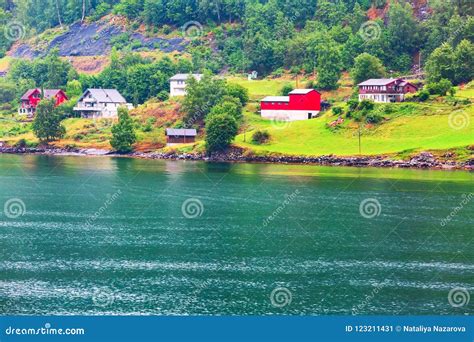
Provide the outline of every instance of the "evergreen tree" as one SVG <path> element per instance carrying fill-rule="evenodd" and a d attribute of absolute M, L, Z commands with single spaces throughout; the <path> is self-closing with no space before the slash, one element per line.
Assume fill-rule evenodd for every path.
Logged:
<path fill-rule="evenodd" d="M 48 142 L 59 139 L 63 137 L 65 133 L 65 127 L 61 124 L 62 118 L 59 112 L 58 108 L 55 108 L 55 102 L 52 98 L 52 100 L 43 100 L 38 103 L 36 110 L 36 114 L 32 125 L 33 131 L 36 136 L 40 141 L 44 142 Z"/>
<path fill-rule="evenodd" d="M 117 124 L 113 125 L 112 130 L 112 137 L 110 141 L 111 146 L 117 151 L 123 153 L 131 152 L 133 149 L 133 145 L 137 139 L 134 129 L 133 121 L 129 115 L 127 107 L 119 107 L 118 112 L 118 116 L 119 120 Z"/>

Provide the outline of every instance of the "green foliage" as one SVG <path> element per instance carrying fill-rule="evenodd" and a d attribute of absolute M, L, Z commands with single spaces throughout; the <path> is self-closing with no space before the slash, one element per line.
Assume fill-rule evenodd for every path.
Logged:
<path fill-rule="evenodd" d="M 419 91 L 418 94 L 418 99 L 422 102 L 424 102 L 428 100 L 430 96 L 430 92 L 426 90 L 422 89 L 424 90 Z"/>
<path fill-rule="evenodd" d="M 336 106 L 332 107 L 332 112 L 334 115 L 338 115 L 339 116 L 343 114 L 344 112 L 343 108 L 339 106 Z"/>
<path fill-rule="evenodd" d="M 237 134 L 238 132 L 238 125 L 236 120 L 232 116 L 225 114 L 215 115 L 209 117 L 206 121 L 206 149 L 208 153 L 224 150 L 229 146 Z"/>
<path fill-rule="evenodd" d="M 185 120 L 187 124 L 192 125 L 201 122 L 209 114 L 213 107 L 221 101 L 226 92 L 225 81 L 220 79 L 214 78 L 210 75 L 206 74 L 202 78 L 200 82 L 191 77 L 187 80 L 186 91 L 186 95 L 183 102 L 182 109 L 186 114 Z"/>
<path fill-rule="evenodd" d="M 249 100 L 249 93 L 247 89 L 247 88 L 235 83 L 230 83 L 226 85 L 226 94 L 232 97 L 239 99 L 242 106 L 246 106 Z"/>
<path fill-rule="evenodd" d="M 284 84 L 280 91 L 280 95 L 284 96 L 288 96 L 290 92 L 294 90 L 293 84 L 287 83 L 285 84 Z"/>
<path fill-rule="evenodd" d="M 81 96 L 83 91 L 81 83 L 77 80 L 73 80 L 68 82 L 67 81 L 66 89 L 66 93 L 69 99 L 70 98 L 77 97 Z"/>
<path fill-rule="evenodd" d="M 65 134 L 65 127 L 61 123 L 62 119 L 61 115 L 58 110 L 55 106 L 54 100 L 41 100 L 36 109 L 36 114 L 32 125 L 33 131 L 36 136 L 40 141 L 44 142 L 48 142 L 62 138 Z"/>
<path fill-rule="evenodd" d="M 253 143 L 258 145 L 266 143 L 270 138 L 270 134 L 265 130 L 257 130 L 252 134 L 252 138 L 251 138 Z"/>
<path fill-rule="evenodd" d="M 431 94 L 437 94 L 442 96 L 446 96 L 446 95 L 453 87 L 452 82 L 447 79 L 442 79 L 438 82 L 427 83 L 426 87 L 427 91 Z"/>
<path fill-rule="evenodd" d="M 111 146 L 117 151 L 123 153 L 127 153 L 133 151 L 133 145 L 137 139 L 134 129 L 134 124 L 132 118 L 129 116 L 128 109 L 124 107 L 120 107 L 118 110 L 118 116 L 119 120 L 117 124 L 113 125 L 111 130 L 112 132 L 112 137 L 110 141 Z"/>
<path fill-rule="evenodd" d="M 240 100 L 239 100 L 235 98 L 230 98 L 232 99 L 222 99 L 224 100 L 212 108 L 208 116 L 208 118 L 212 116 L 225 114 L 230 116 L 234 118 L 239 123 L 242 119 L 242 105 L 240 104 Z M 234 99 L 236 100 L 231 100 Z"/>
<path fill-rule="evenodd" d="M 371 55 L 367 53 L 363 53 L 355 58 L 354 68 L 351 71 L 351 75 L 356 85 L 366 80 L 373 78 L 379 78 L 385 76 L 385 70 L 381 62 L 378 58 Z"/>

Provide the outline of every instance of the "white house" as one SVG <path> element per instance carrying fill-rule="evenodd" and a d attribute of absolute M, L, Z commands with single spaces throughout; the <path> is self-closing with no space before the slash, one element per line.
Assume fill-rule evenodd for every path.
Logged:
<path fill-rule="evenodd" d="M 81 117 L 88 118 L 116 118 L 118 113 L 118 108 L 121 106 L 125 106 L 130 109 L 134 107 L 129 103 L 127 103 L 123 96 L 115 89 L 87 89 L 80 98 L 73 110 L 76 112 L 80 113 Z"/>
<path fill-rule="evenodd" d="M 198 81 L 200 81 L 203 76 L 202 74 L 177 74 L 170 78 L 170 96 L 182 96 L 186 95 L 185 86 L 186 88 L 186 82 L 188 78 L 192 76 L 193 77 Z"/>

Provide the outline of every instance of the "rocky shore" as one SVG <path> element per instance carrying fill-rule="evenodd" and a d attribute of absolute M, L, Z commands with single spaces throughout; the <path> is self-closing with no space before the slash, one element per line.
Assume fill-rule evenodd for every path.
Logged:
<path fill-rule="evenodd" d="M 407 160 L 395 160 L 387 156 L 379 156 L 341 157 L 330 155 L 314 157 L 310 156 L 293 156 L 275 155 L 261 156 L 250 154 L 244 150 L 236 148 L 229 149 L 226 152 L 216 153 L 211 156 L 198 153 L 177 153 L 155 152 L 135 152 L 128 154 L 118 154 L 107 150 L 93 149 L 72 149 L 50 148 L 28 148 L 0 147 L 0 153 L 11 154 L 31 154 L 54 155 L 98 156 L 132 157 L 134 158 L 168 160 L 186 160 L 216 162 L 243 162 L 291 164 L 306 164 L 336 166 L 367 167 L 408 168 L 435 169 L 453 169 L 474 170 L 474 159 L 464 162 L 457 162 L 453 160 L 439 160 L 433 154 L 426 152 L 422 152 L 414 156 Z"/>

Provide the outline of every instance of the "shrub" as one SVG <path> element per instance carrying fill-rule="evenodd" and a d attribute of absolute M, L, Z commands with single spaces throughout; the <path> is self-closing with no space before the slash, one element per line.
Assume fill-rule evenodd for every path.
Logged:
<path fill-rule="evenodd" d="M 169 99 L 169 93 L 167 91 L 163 90 L 158 93 L 157 98 L 158 99 L 161 101 L 165 101 Z"/>
<path fill-rule="evenodd" d="M 430 96 L 430 94 L 428 90 L 422 89 L 424 90 L 419 91 L 418 96 L 419 100 L 422 102 L 424 102 L 428 100 Z"/>
<path fill-rule="evenodd" d="M 109 141 L 112 147 L 119 152 L 128 152 L 132 151 L 132 146 L 136 141 L 136 137 L 133 126 L 133 121 L 130 117 L 128 113 L 128 109 L 124 107 L 120 107 L 118 110 L 119 122 L 112 127 L 112 139 Z"/>
<path fill-rule="evenodd" d="M 22 138 L 23 139 L 19 139 L 14 145 L 15 148 L 25 148 L 27 147 L 27 143 L 26 139 Z"/>
<path fill-rule="evenodd" d="M 261 144 L 265 143 L 269 140 L 270 136 L 270 134 L 266 131 L 265 131 L 258 130 L 254 132 L 252 136 L 252 142 L 255 144 Z"/>
<path fill-rule="evenodd" d="M 358 105 L 357 108 L 362 111 L 370 111 L 374 109 L 374 102 L 366 100 L 362 100 Z"/>
<path fill-rule="evenodd" d="M 368 114 L 367 113 L 366 120 L 369 123 L 376 124 L 380 122 L 384 119 L 382 115 L 380 113 L 376 112 L 372 112 Z"/>
<path fill-rule="evenodd" d="M 429 93 L 433 95 L 437 94 L 442 96 L 446 96 L 446 95 L 453 87 L 452 82 L 447 79 L 442 79 L 438 82 L 434 82 L 427 84 L 426 88 L 429 92 Z"/>
<path fill-rule="evenodd" d="M 166 24 L 162 26 L 162 30 L 165 35 L 170 34 L 172 31 L 171 27 L 168 25 Z"/>
<path fill-rule="evenodd" d="M 338 115 L 339 116 L 343 114 L 344 112 L 343 108 L 338 106 L 334 106 L 332 109 L 332 111 L 334 115 Z"/>

